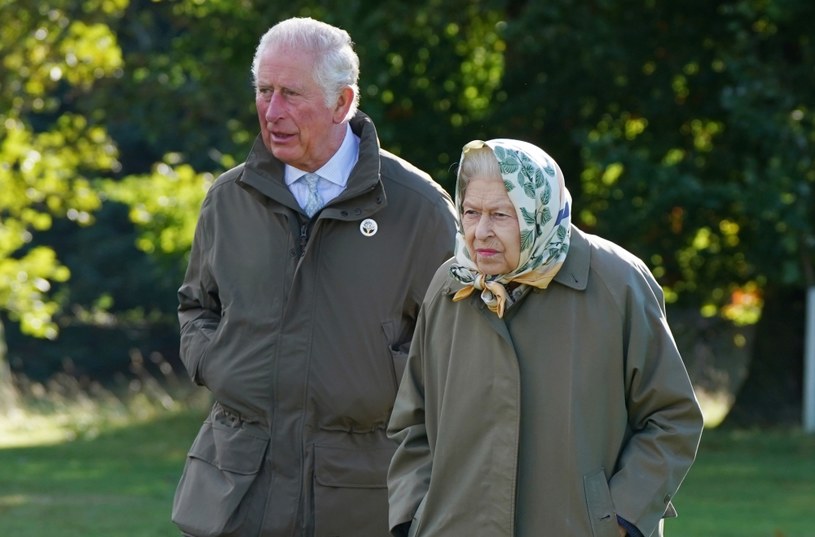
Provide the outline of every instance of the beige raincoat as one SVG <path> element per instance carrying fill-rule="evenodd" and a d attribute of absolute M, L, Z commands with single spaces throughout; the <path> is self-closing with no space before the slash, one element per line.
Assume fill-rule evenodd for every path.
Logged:
<path fill-rule="evenodd" d="M 391 528 L 411 520 L 410 537 L 482 536 L 487 537 L 618 537 L 616 514 L 636 525 L 645 536 L 662 535 L 662 518 L 676 515 L 671 501 L 693 461 L 704 422 L 684 366 L 667 325 L 661 289 L 643 263 L 620 247 L 572 227 L 571 244 L 564 264 L 547 290 L 532 289 L 499 320 L 476 294 L 458 303 L 450 298 L 462 286 L 449 275 L 449 263 L 439 269 L 423 303 L 408 362 L 388 431 L 401 444 L 391 464 L 389 475 Z"/>

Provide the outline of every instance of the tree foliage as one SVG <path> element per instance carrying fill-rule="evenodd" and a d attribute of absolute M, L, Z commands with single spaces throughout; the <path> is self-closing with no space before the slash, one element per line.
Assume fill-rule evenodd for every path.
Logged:
<path fill-rule="evenodd" d="M 375 119 L 383 146 L 413 161 L 450 189 L 461 145 L 475 138 L 518 137 L 543 146 L 559 161 L 574 197 L 576 222 L 627 247 L 649 262 L 671 302 L 754 323 L 765 288 L 812 286 L 815 254 L 815 118 L 815 48 L 809 26 L 815 6 L 807 0 L 639 1 L 421 0 L 417 2 L 354 0 L 343 2 L 259 2 L 252 0 L 53 0 L 47 3 L 0 0 L 0 16 L 16 23 L 0 26 L 0 123 L 0 309 L 27 334 L 56 338 L 59 325 L 174 322 L 174 290 L 180 280 L 202 196 L 216 174 L 242 161 L 257 132 L 249 67 L 258 38 L 275 21 L 292 15 L 311 16 L 348 29 L 361 56 L 361 108 Z"/>
<path fill-rule="evenodd" d="M 54 218 L 66 219 L 80 225 L 89 225 L 101 201 L 89 179 L 96 173 L 107 173 L 116 166 L 116 147 L 103 126 L 95 123 L 92 118 L 72 112 L 70 103 L 91 91 L 96 80 L 111 75 L 121 67 L 122 60 L 115 36 L 104 22 L 95 22 L 90 15 L 77 20 L 71 1 L 22 9 L 9 1 L 0 5 L 0 17 L 7 22 L 0 29 L 3 54 L 0 78 L 0 123 L 5 133 L 0 145 L 0 302 L 11 319 L 19 322 L 23 332 L 37 336 L 55 338 L 58 329 L 52 318 L 60 305 L 49 292 L 53 283 L 67 280 L 70 272 L 56 257 L 51 247 L 31 244 L 35 234 L 50 229 Z M 87 8 L 100 8 L 109 15 L 115 15 L 116 2 L 87 2 Z"/>
<path fill-rule="evenodd" d="M 535 67 L 509 70 L 502 90 L 511 95 L 499 109 L 506 129 L 539 143 L 561 158 L 567 179 L 578 192 L 575 208 L 582 224 L 629 247 L 648 261 L 666 289 L 668 300 L 701 305 L 709 315 L 723 309 L 735 316 L 733 297 L 746 296 L 772 282 L 798 286 L 815 283 L 812 272 L 815 247 L 813 144 L 815 140 L 813 45 L 805 20 L 814 13 L 812 3 L 795 1 L 683 2 L 594 2 L 572 7 L 560 2 L 526 2 L 504 32 L 509 44 L 507 65 Z"/>

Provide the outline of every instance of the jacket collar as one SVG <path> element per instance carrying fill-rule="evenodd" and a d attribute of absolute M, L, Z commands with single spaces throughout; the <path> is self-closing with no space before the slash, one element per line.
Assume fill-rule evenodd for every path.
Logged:
<path fill-rule="evenodd" d="M 321 211 L 320 218 L 332 218 L 344 220 L 358 220 L 371 215 L 385 207 L 387 203 L 385 192 L 380 175 L 379 141 L 374 124 L 369 117 L 359 111 L 349 122 L 354 133 L 360 137 L 359 158 L 349 177 L 345 191 Z M 285 165 L 273 156 L 263 143 L 259 134 L 247 158 L 243 173 L 236 179 L 239 185 L 253 189 L 262 195 L 296 211 L 301 212 L 299 205 L 285 184 L 284 175 Z"/>

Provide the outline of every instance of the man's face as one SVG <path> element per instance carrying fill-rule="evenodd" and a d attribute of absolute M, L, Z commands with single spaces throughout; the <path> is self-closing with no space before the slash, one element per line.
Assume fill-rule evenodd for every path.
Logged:
<path fill-rule="evenodd" d="M 263 52 L 259 60 L 256 82 L 256 104 L 262 137 L 267 148 L 282 162 L 306 171 L 314 171 L 327 162 L 340 145 L 346 127 L 341 123 L 348 109 L 347 94 L 343 93 L 332 106 L 327 106 L 322 90 L 314 80 L 313 73 L 314 58 L 311 52 L 279 47 L 272 45 Z"/>

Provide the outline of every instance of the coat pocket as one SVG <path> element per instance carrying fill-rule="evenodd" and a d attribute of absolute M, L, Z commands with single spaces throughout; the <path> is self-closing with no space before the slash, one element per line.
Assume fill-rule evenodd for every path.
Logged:
<path fill-rule="evenodd" d="M 205 385 L 205 381 L 201 373 L 205 357 L 212 343 L 212 340 L 219 325 L 218 322 L 210 319 L 202 319 L 204 320 L 192 321 L 183 327 L 181 333 L 180 357 L 192 381 L 198 385 Z"/>
<path fill-rule="evenodd" d="M 173 522 L 183 531 L 199 537 L 220 537 L 230 535 L 243 525 L 246 513 L 258 509 L 241 504 L 258 476 L 269 442 L 268 438 L 241 425 L 233 426 L 208 419 L 202 427 L 188 454 L 184 470 L 174 497 L 172 516 Z M 264 501 L 265 495 L 256 493 L 256 501 Z"/>
<path fill-rule="evenodd" d="M 612 500 L 606 476 L 604 470 L 601 469 L 584 477 L 584 488 L 593 537 L 619 537 L 616 513 Z"/>
<path fill-rule="evenodd" d="M 315 449 L 314 490 L 314 513 L 315 537 L 383 537 L 389 535 L 388 522 L 388 503 L 386 477 L 388 465 L 393 453 L 393 448 L 356 449 L 316 445 Z"/>
<path fill-rule="evenodd" d="M 405 369 L 411 340 L 408 336 L 404 341 L 400 341 L 400 334 L 398 334 L 398 322 L 389 320 L 382 322 L 382 327 L 392 363 L 395 391 L 397 391 Z"/>

